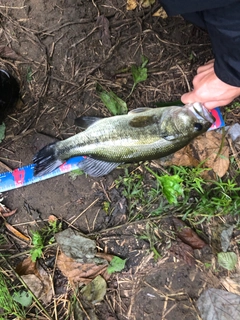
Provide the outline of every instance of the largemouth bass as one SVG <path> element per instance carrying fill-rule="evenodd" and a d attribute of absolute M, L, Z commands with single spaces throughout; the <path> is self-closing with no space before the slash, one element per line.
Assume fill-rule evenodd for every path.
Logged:
<path fill-rule="evenodd" d="M 171 154 L 185 146 L 192 140 L 199 135 L 207 131 L 215 119 L 204 106 L 199 103 L 193 103 L 183 107 L 175 106 L 156 108 L 139 108 L 129 112 L 127 115 L 122 115 L 105 118 L 87 117 L 81 117 L 78 121 L 86 130 L 75 135 L 65 140 L 48 145 L 39 151 L 35 156 L 33 160 L 35 164 L 34 176 L 41 176 L 52 171 L 73 156 L 78 156 L 82 155 L 87 157 L 83 161 L 79 163 L 79 167 L 88 174 L 95 177 L 105 175 L 110 172 L 121 163 L 130 162 L 136 162 L 157 159 Z"/>

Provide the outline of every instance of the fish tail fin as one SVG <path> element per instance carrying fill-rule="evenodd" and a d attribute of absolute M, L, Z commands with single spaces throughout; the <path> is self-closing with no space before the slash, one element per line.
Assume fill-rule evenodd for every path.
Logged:
<path fill-rule="evenodd" d="M 34 171 L 34 176 L 39 176 L 39 177 L 51 172 L 55 169 L 59 167 L 64 161 L 58 158 L 57 155 L 56 150 L 56 146 L 55 148 L 56 143 L 53 143 L 48 145 L 43 148 L 35 155 L 33 159 L 33 163 L 35 164 Z"/>

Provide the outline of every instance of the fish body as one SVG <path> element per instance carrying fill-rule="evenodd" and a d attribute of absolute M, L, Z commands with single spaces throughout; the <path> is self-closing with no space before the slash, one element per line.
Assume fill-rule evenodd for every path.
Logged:
<path fill-rule="evenodd" d="M 185 146 L 193 139 L 207 130 L 215 120 L 205 107 L 198 103 L 193 103 L 184 107 L 174 106 L 158 108 L 141 108 L 130 111 L 127 115 L 123 115 L 100 119 L 88 117 L 81 118 L 80 121 L 86 128 L 86 124 L 91 123 L 86 130 L 67 139 L 47 146 L 38 152 L 34 158 L 35 168 L 35 176 L 40 176 L 53 170 L 59 166 L 66 160 L 72 157 L 83 155 L 88 157 L 79 165 L 83 170 L 90 175 L 95 176 L 100 176 L 108 173 L 121 163 L 128 162 L 134 162 L 157 159 L 169 155 Z"/>

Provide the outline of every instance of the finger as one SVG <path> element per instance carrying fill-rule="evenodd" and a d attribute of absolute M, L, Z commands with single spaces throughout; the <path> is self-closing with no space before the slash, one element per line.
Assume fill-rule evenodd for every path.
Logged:
<path fill-rule="evenodd" d="M 204 72 L 213 68 L 214 66 L 214 62 L 210 62 L 206 64 L 199 67 L 198 66 L 197 73 L 198 74 Z"/>
<path fill-rule="evenodd" d="M 184 104 L 197 102 L 197 101 L 194 94 L 191 92 L 190 92 L 183 94 L 181 97 L 182 104 L 183 102 Z"/>
<path fill-rule="evenodd" d="M 213 109 L 217 107 L 220 107 L 228 105 L 231 101 L 232 100 L 220 100 L 216 101 L 211 101 L 203 103 L 206 108 L 210 110 L 211 109 Z"/>

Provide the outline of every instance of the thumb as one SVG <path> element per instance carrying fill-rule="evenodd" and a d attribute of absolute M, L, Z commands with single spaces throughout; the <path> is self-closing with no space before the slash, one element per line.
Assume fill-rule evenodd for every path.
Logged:
<path fill-rule="evenodd" d="M 194 98 L 194 94 L 191 92 L 190 92 L 183 94 L 181 97 L 181 99 L 182 103 L 186 104 L 188 103 L 192 103 L 196 102 Z"/>

